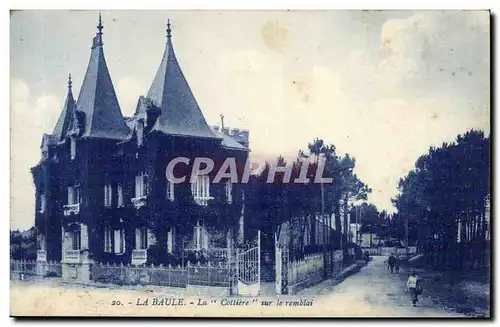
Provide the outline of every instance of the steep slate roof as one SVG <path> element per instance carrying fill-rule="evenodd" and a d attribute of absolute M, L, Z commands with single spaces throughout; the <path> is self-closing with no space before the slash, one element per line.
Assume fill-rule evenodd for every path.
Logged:
<path fill-rule="evenodd" d="M 171 135 L 219 139 L 213 132 L 208 125 L 181 70 L 175 55 L 171 40 L 170 22 L 169 21 L 167 32 L 167 41 L 162 60 L 152 84 L 148 92 L 147 97 L 151 99 L 154 105 L 161 108 L 161 113 L 154 126 L 152 131 L 159 131 Z"/>
<path fill-rule="evenodd" d="M 85 122 L 84 131 L 81 137 L 105 138 L 109 139 L 122 140 L 126 138 L 129 133 L 129 129 L 126 124 L 122 115 L 108 69 L 106 63 L 103 50 L 101 17 L 99 15 L 99 20 L 98 31 L 94 39 L 88 66 L 78 98 L 77 103 L 77 110 L 85 113 Z"/>
<path fill-rule="evenodd" d="M 72 92 L 72 88 L 71 73 L 68 78 L 68 89 L 65 103 L 62 110 L 52 134 L 53 139 L 57 142 L 62 141 L 67 134 L 73 117 L 73 113 L 75 109 L 75 103 Z"/>
<path fill-rule="evenodd" d="M 233 137 L 229 136 L 218 130 L 213 127 L 210 127 L 214 134 L 219 137 L 222 138 L 222 146 L 225 148 L 236 150 L 249 151 L 249 149 L 244 146 L 236 141 Z"/>

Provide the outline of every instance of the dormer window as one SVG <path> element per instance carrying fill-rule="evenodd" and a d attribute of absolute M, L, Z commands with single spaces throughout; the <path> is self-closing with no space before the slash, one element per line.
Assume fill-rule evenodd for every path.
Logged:
<path fill-rule="evenodd" d="M 172 201 L 174 201 L 174 184 L 167 180 L 166 185 L 166 199 Z"/>
<path fill-rule="evenodd" d="M 70 152 L 71 160 L 74 160 L 76 157 L 76 140 L 74 138 L 70 138 Z"/>
<path fill-rule="evenodd" d="M 112 203 L 112 187 L 110 183 L 107 183 L 104 187 L 104 206 L 107 207 L 111 207 Z"/>
<path fill-rule="evenodd" d="M 140 148 L 143 144 L 144 125 L 144 122 L 141 118 L 137 123 L 137 139 L 138 145 Z"/>

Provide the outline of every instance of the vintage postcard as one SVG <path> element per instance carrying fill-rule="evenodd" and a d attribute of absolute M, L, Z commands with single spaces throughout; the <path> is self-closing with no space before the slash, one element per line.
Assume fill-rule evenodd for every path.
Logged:
<path fill-rule="evenodd" d="M 11 120 L 10 312 L 12 316 L 243 317 L 461 317 L 490 318 L 491 222 L 490 55 L 490 11 L 78 11 L 16 10 L 10 12 Z"/>

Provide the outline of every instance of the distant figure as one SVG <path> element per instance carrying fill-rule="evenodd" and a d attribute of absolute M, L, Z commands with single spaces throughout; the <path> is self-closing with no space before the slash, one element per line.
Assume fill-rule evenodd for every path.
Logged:
<path fill-rule="evenodd" d="M 394 257 L 394 253 L 390 253 L 392 254 L 389 257 L 388 262 L 388 266 L 390 267 L 388 267 L 391 273 L 394 273 L 394 268 L 396 260 L 395 255 Z"/>
<path fill-rule="evenodd" d="M 370 258 L 369 253 L 370 252 L 366 251 L 364 253 L 364 259 L 366 263 L 367 265 L 368 263 Z"/>
<path fill-rule="evenodd" d="M 399 257 L 400 256 L 396 255 L 395 260 L 395 270 L 396 274 L 399 274 L 401 262 Z"/>
<path fill-rule="evenodd" d="M 413 271 L 411 275 L 409 277 L 407 283 L 407 290 L 409 291 L 411 298 L 413 306 L 415 306 L 415 308 L 418 301 L 418 296 L 420 292 L 418 287 L 419 281 L 418 277 L 415 271 Z"/>

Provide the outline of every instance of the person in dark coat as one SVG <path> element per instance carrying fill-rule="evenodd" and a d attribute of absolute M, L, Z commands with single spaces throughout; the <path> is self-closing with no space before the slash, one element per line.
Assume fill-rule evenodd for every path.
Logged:
<path fill-rule="evenodd" d="M 395 270 L 396 274 L 399 274 L 401 264 L 401 260 L 397 254 L 395 257 L 395 262 L 394 267 L 395 265 Z"/>
<path fill-rule="evenodd" d="M 396 259 L 393 253 L 391 253 L 390 257 L 389 255 L 388 263 L 389 269 L 391 273 L 394 273 L 394 268 L 396 260 Z"/>

